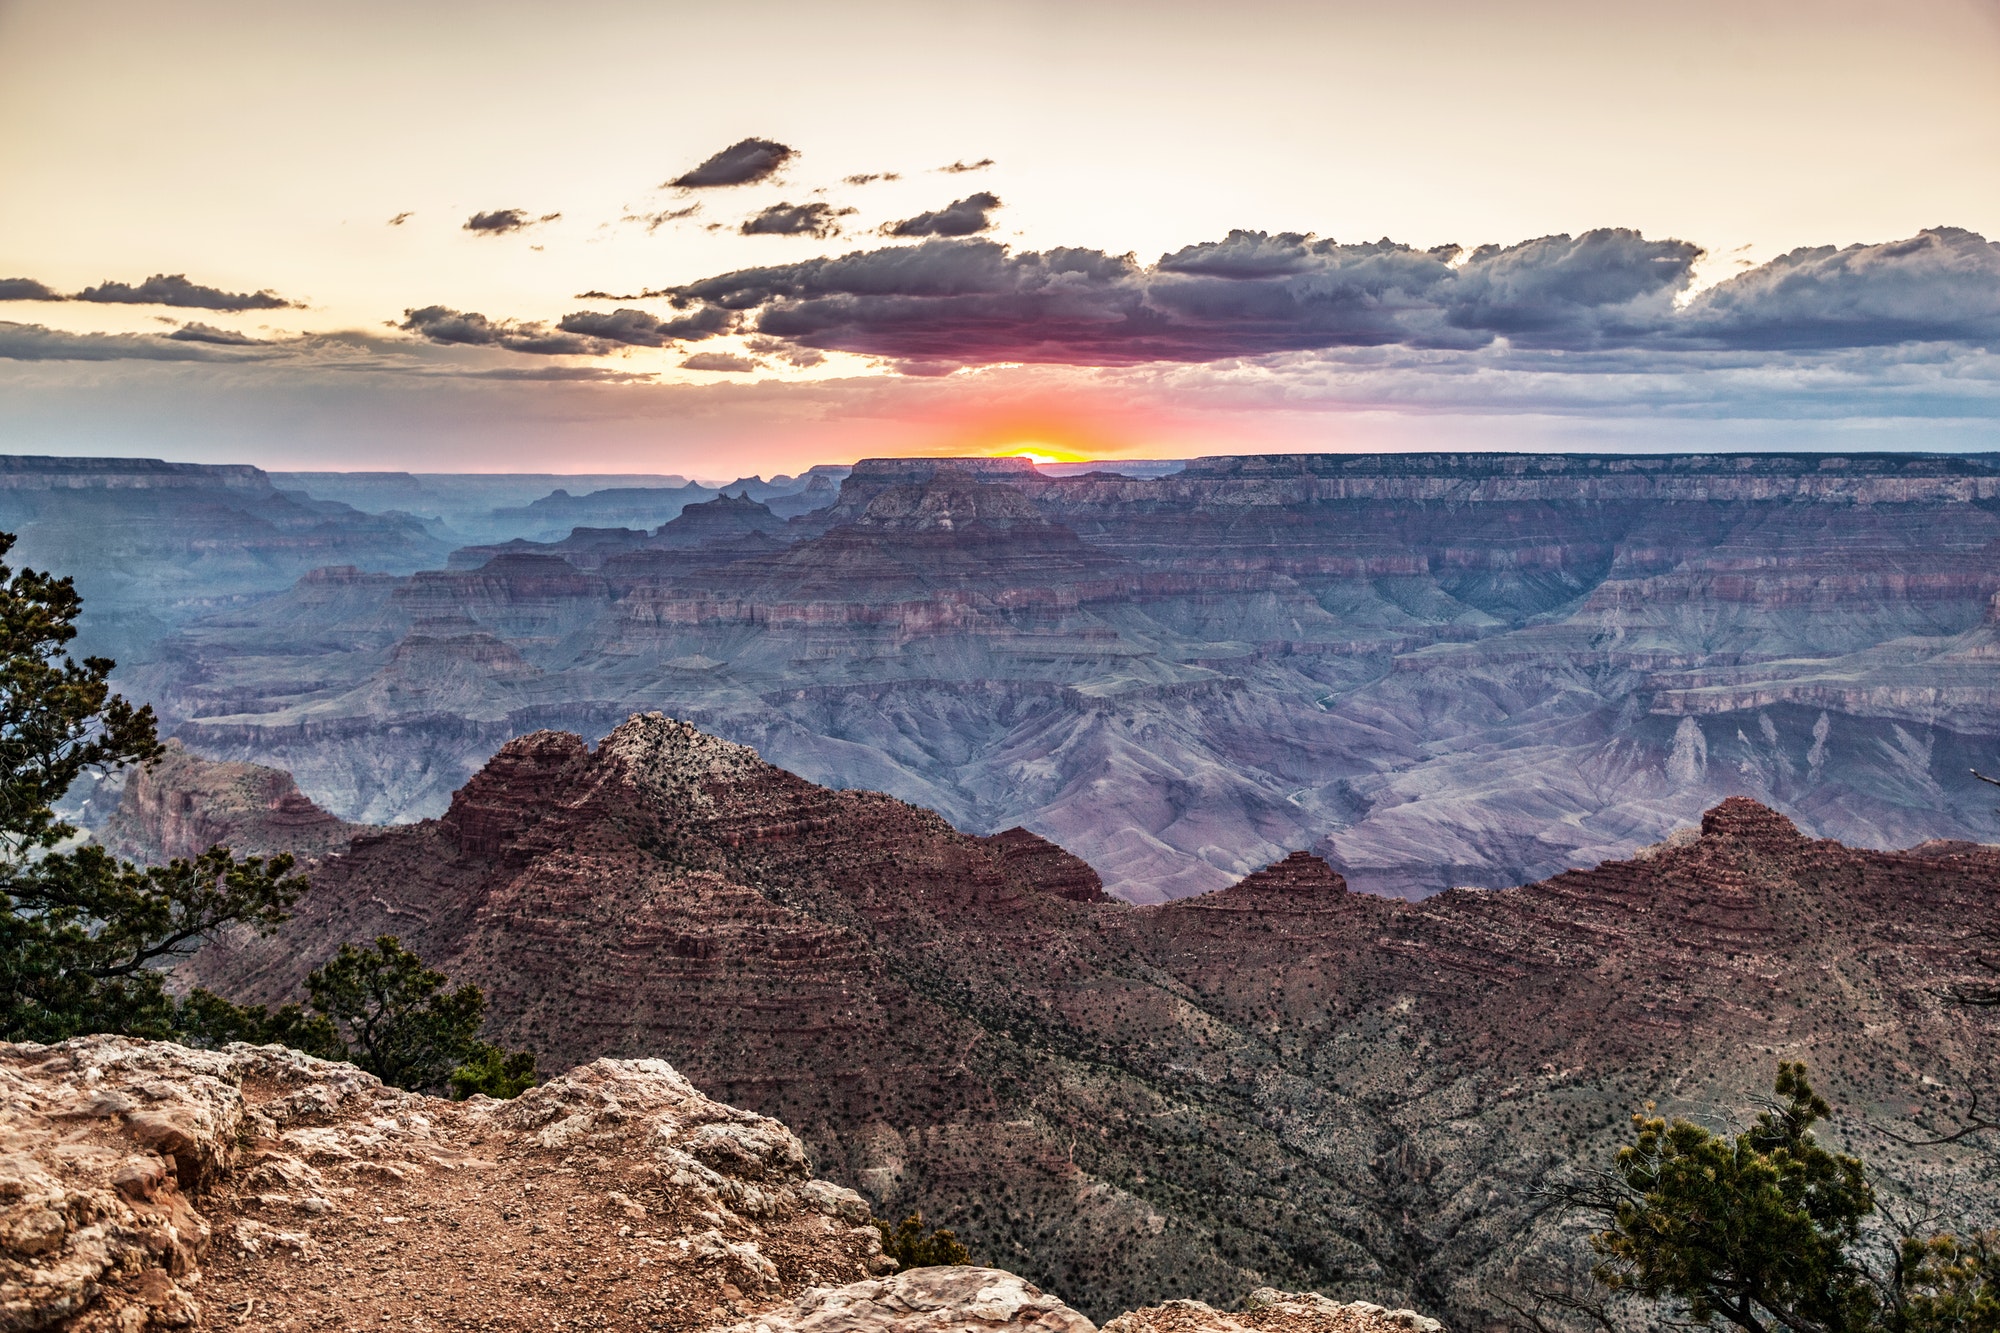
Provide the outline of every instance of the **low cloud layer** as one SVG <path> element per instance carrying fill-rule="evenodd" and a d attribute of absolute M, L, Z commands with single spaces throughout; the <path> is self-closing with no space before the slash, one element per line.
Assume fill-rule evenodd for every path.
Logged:
<path fill-rule="evenodd" d="M 32 324 L 0 321 L 0 360 L 27 361 L 206 361 L 242 359 L 208 343 L 214 340 L 182 338 L 177 334 L 79 334 Z"/>
<path fill-rule="evenodd" d="M 757 138 L 747 138 L 718 152 L 693 169 L 667 182 L 662 188 L 698 189 L 724 187 L 754 183 L 772 177 L 797 154 L 793 148 L 775 141 Z"/>
<path fill-rule="evenodd" d="M 1074 248 L 1019 253 L 987 240 L 946 240 L 735 271 L 665 291 L 681 311 L 734 311 L 747 330 L 809 349 L 854 352 L 927 367 L 1015 362 L 1097 365 L 1214 361 L 1279 353 L 1390 346 L 1443 351 L 1480 349 L 1502 340 L 1516 349 L 1573 352 L 1633 348 L 1737 350 L 1879 346 L 1928 339 L 2000 344 L 2000 247 L 1967 230 L 1935 229 L 1895 244 L 1798 250 L 1685 300 L 1700 248 L 1684 241 L 1650 239 L 1627 229 L 1607 229 L 1460 252 L 1454 246 L 1428 252 L 1386 241 L 1350 246 L 1302 235 L 1242 231 L 1165 255 L 1149 268 L 1132 257 Z"/>
<path fill-rule="evenodd" d="M 156 274 L 137 284 L 109 281 L 85 289 L 66 298 L 73 301 L 112 304 L 152 305 L 231 312 L 303 308 L 303 303 L 288 300 L 267 289 L 251 293 L 234 293 L 192 282 L 183 274 Z"/>
<path fill-rule="evenodd" d="M 990 214 L 1002 206 L 999 197 L 989 192 L 981 191 L 937 210 L 920 213 L 913 217 L 890 224 L 882 229 L 885 234 L 901 237 L 965 237 L 987 231 L 994 225 Z"/>
<path fill-rule="evenodd" d="M 744 235 L 769 235 L 808 236 L 823 239 L 839 234 L 840 226 L 837 219 L 857 212 L 852 208 L 837 208 L 825 202 L 813 202 L 801 205 L 780 203 L 769 206 L 744 222 L 738 230 Z"/>
<path fill-rule="evenodd" d="M 995 166 L 995 160 L 989 156 L 972 162 L 967 162 L 963 160 L 957 160 L 950 164 L 937 168 L 938 172 L 949 174 L 961 174 L 979 171 Z"/>
<path fill-rule="evenodd" d="M 263 345 L 264 341 L 236 331 L 222 329 L 198 321 L 188 323 L 163 336 L 172 341 L 204 343 L 221 346 L 252 346 Z"/>
<path fill-rule="evenodd" d="M 473 214 L 463 225 L 463 230 L 486 236 L 497 236 L 520 232 L 560 219 L 561 215 L 558 211 L 534 217 L 518 207 Z"/>

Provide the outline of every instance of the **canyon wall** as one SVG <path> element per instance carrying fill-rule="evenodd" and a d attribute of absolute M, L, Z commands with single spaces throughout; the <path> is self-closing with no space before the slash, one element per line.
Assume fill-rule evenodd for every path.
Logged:
<path fill-rule="evenodd" d="M 600 736 L 631 710 L 662 709 L 749 745 L 817 782 L 890 791 L 978 832 L 1025 826 L 1083 856 L 1117 896 L 1148 903 L 1215 889 L 1290 851 L 1312 847 L 1361 889 L 1414 898 L 1457 885 L 1500 887 L 1632 852 L 1733 793 L 1755 796 L 1816 833 L 1884 849 L 1933 837 L 2000 838 L 2000 818 L 1969 768 L 1999 765 L 2000 467 L 1993 458 L 1895 455 L 1608 456 L 1455 455 L 1211 457 L 1158 476 L 1041 471 L 1022 459 L 863 460 L 826 505 L 789 519 L 754 500 L 698 505 L 654 531 L 584 528 L 560 541 L 463 548 L 445 567 L 397 579 L 333 569 L 175 632 L 129 681 L 197 752 L 290 770 L 306 793 L 345 819 L 387 823 L 441 813 L 456 789 L 508 738 L 545 726 Z"/>

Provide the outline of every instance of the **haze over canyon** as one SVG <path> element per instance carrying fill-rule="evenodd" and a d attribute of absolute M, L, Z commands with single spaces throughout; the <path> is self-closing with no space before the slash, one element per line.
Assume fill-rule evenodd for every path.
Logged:
<path fill-rule="evenodd" d="M 1502 887 L 1631 853 L 1729 795 L 1754 795 L 1815 833 L 1874 848 L 2000 834 L 1991 799 L 1967 770 L 2000 762 L 1999 625 L 2000 459 L 1986 456 L 1737 456 L 1307 455 L 1048 469 L 1017 459 L 888 459 L 717 488 L 623 476 L 596 487 L 548 479 L 301 475 L 110 460 L 13 460 L 0 477 L 0 521 L 23 533 L 23 557 L 79 572 L 91 638 L 121 658 L 120 681 L 196 753 L 290 770 L 306 794 L 343 819 L 382 824 L 441 814 L 450 795 L 508 738 L 547 725 L 598 737 L 633 711 L 661 710 L 738 741 L 818 783 L 874 788 L 935 809 L 970 833 L 1024 825 L 1089 861 L 1115 895 L 1146 903 L 1218 888 L 1292 850 L 1314 849 L 1363 890 L 1416 897 L 1455 885 Z"/>

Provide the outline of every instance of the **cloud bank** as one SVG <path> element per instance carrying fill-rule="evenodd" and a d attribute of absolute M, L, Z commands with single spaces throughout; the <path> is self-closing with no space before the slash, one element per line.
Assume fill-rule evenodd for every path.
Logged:
<path fill-rule="evenodd" d="M 992 241 L 947 239 L 734 271 L 664 290 L 677 310 L 732 312 L 746 330 L 804 348 L 848 352 L 931 366 L 1016 362 L 1108 366 L 1161 362 L 1203 363 L 1284 353 L 1391 346 L 1469 352 L 1501 342 L 1515 349 L 1582 353 L 1637 348 L 1738 351 L 1884 346 L 1916 340 L 2000 342 L 2000 247 L 1969 231 L 1940 227 L 1895 243 L 1797 250 L 1683 301 L 1700 247 L 1618 228 L 1546 237 L 1510 246 L 1424 251 L 1392 242 L 1345 244 L 1301 234 L 1242 231 L 1165 255 L 1149 268 L 1130 256 L 1077 247 L 1018 253 Z"/>

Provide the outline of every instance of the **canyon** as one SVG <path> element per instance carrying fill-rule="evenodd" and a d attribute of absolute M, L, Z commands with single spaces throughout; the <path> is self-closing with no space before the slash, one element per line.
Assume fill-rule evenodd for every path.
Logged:
<path fill-rule="evenodd" d="M 1118 898 L 1152 903 L 1219 889 L 1293 850 L 1313 849 L 1359 890 L 1414 899 L 1456 886 L 1504 887 L 1632 853 L 1732 794 L 1752 795 L 1814 833 L 1873 848 L 2000 836 L 1993 800 L 1969 770 L 2000 765 L 2000 459 L 1984 455 L 1327 455 L 1211 457 L 1174 465 L 1039 468 L 1021 459 L 875 459 L 785 480 L 786 496 L 743 485 L 649 528 L 593 526 L 464 542 L 423 570 L 356 558 L 179 622 L 129 659 L 120 681 L 196 753 L 290 771 L 306 794 L 343 820 L 384 824 L 442 814 L 455 790 L 509 739 L 545 727 L 600 737 L 632 711 L 663 710 L 737 741 L 820 784 L 887 791 L 981 834 L 1021 825 L 1083 857 Z M 640 493 L 605 490 L 604 515 Z"/>
<path fill-rule="evenodd" d="M 309 863 L 310 892 L 277 934 L 227 933 L 185 964 L 181 978 L 245 1000 L 286 1001 L 340 943 L 389 933 L 490 998 L 490 1037 L 536 1051 L 545 1072 L 604 1058 L 664 1058 L 719 1100 L 779 1119 L 797 1131 L 816 1171 L 890 1217 L 915 1209 L 957 1231 L 980 1260 L 1015 1272 L 1097 1320 L 1174 1297 L 1232 1305 L 1265 1286 L 1409 1306 L 1457 1328 L 1486 1327 L 1576 1280 L 1589 1261 L 1582 1228 L 1547 1192 L 1605 1163 L 1642 1105 L 1714 1121 L 1766 1090 L 1779 1059 L 1804 1059 L 1836 1108 L 1832 1140 L 1869 1158 L 1892 1197 L 1943 1205 L 1960 1225 L 1990 1225 L 2000 1163 L 1971 1141 L 1917 1150 L 1906 1141 L 1949 1133 L 1998 1074 L 1988 1012 L 1958 1002 L 1964 988 L 1989 984 L 2000 920 L 2000 849 L 1959 840 L 1886 853 L 1808 837 L 1778 811 L 1736 796 L 1633 857 L 1503 891 L 1455 889 L 1415 902 L 1354 892 L 1323 858 L 1297 851 L 1225 888 L 1151 907 L 1116 900 L 1084 861 L 1020 827 L 977 837 L 887 794 L 819 787 L 687 722 L 654 714 L 628 718 L 594 749 L 576 734 L 542 731 L 507 742 L 435 820 L 353 832 L 347 848 Z M 156 839 L 202 815 L 158 800 L 135 810 L 134 839 Z"/>

